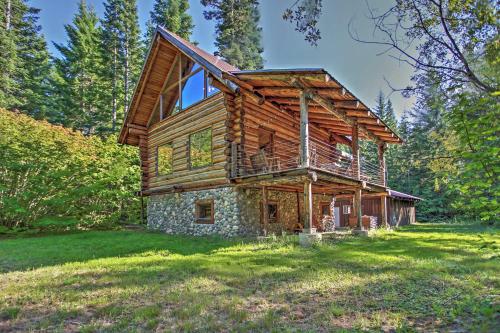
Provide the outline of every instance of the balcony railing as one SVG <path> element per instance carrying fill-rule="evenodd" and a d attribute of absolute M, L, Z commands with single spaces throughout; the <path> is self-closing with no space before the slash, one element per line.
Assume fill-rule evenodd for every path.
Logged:
<path fill-rule="evenodd" d="M 246 153 L 239 146 L 233 147 L 233 154 L 236 154 L 236 160 L 232 162 L 236 167 L 232 174 L 234 178 L 238 177 L 253 176 L 296 169 L 301 167 L 299 144 L 280 142 L 279 144 L 275 144 L 273 149 L 262 149 L 252 154 Z M 324 171 L 333 174 L 353 179 L 357 179 L 355 161 L 351 154 L 339 150 L 334 146 L 324 142 L 314 140 L 310 142 L 309 157 L 310 167 Z M 383 172 L 378 165 L 369 162 L 362 158 L 360 160 L 360 180 L 373 184 L 383 186 Z"/>

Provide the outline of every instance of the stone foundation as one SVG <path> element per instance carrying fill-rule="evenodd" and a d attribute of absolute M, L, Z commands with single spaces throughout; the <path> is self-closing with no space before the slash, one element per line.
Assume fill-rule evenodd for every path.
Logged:
<path fill-rule="evenodd" d="M 170 234 L 185 234 L 197 236 L 215 234 L 227 237 L 240 236 L 256 236 L 262 234 L 261 214 L 262 206 L 262 191 L 255 189 L 242 189 L 230 186 L 222 188 L 158 195 L 152 195 L 148 201 L 148 228 L 155 230 L 160 230 Z M 299 219 L 299 213 L 303 208 L 303 197 L 302 193 L 275 191 L 268 191 L 268 203 L 277 203 L 278 211 L 276 222 L 268 224 L 268 234 L 280 234 L 284 231 L 288 232 L 293 231 L 298 223 L 303 224 Z M 214 224 L 202 224 L 196 223 L 195 208 L 197 200 L 214 200 Z M 315 221 L 320 219 L 320 202 L 330 202 L 333 197 L 326 195 L 313 195 L 313 214 Z"/>

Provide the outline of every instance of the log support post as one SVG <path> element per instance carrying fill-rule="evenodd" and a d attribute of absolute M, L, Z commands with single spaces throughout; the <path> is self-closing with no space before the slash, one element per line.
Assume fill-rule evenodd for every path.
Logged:
<path fill-rule="evenodd" d="M 378 145 L 378 155 L 379 169 L 379 173 L 380 181 L 382 186 L 387 186 L 386 175 L 386 165 L 385 158 L 384 154 L 386 149 L 386 143 L 382 143 Z"/>
<path fill-rule="evenodd" d="M 262 186 L 262 200 L 263 220 L 263 235 L 267 237 L 268 225 L 268 220 L 269 216 L 268 207 L 268 193 L 267 188 L 266 186 Z"/>
<path fill-rule="evenodd" d="M 300 245 L 305 246 L 310 246 L 321 241 L 322 236 L 321 233 L 317 233 L 313 225 L 313 210 L 312 185 L 312 181 L 309 179 L 304 180 L 303 206 L 303 223 L 304 229 L 299 235 L 299 241 Z"/>
<path fill-rule="evenodd" d="M 381 209 L 381 220 L 382 218 L 381 225 L 385 228 L 389 228 L 388 222 L 387 205 L 387 196 L 383 195 L 380 199 L 381 201 L 380 205 Z"/>
<path fill-rule="evenodd" d="M 313 228 L 312 217 L 312 185 L 311 180 L 307 179 L 304 183 L 303 204 L 303 218 L 304 232 L 307 233 L 313 233 L 315 232 L 315 228 Z"/>
<path fill-rule="evenodd" d="M 307 94 L 303 89 L 300 92 L 300 157 L 301 167 L 306 168 L 310 166 L 309 141 L 309 130 L 308 107 Z"/>
<path fill-rule="evenodd" d="M 362 189 L 360 188 L 356 188 L 354 195 L 354 205 L 353 203 L 354 209 L 354 213 L 356 217 L 356 223 L 357 227 L 355 227 L 359 230 L 363 230 L 362 219 Z"/>

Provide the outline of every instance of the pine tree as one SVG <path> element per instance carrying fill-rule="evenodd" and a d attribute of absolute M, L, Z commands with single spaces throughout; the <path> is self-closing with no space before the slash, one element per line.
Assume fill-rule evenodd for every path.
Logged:
<path fill-rule="evenodd" d="M 122 86 L 118 84 L 121 80 L 119 59 L 120 45 L 120 30 L 121 28 L 119 16 L 121 0 L 109 0 L 103 4 L 105 9 L 104 17 L 101 21 L 102 27 L 101 47 L 102 53 L 102 57 L 104 64 L 103 81 L 105 85 L 105 91 L 104 102 L 106 109 L 111 111 L 111 115 L 108 116 L 111 122 L 111 131 L 116 129 L 118 109 L 123 109 L 122 105 L 123 99 L 123 91 Z"/>
<path fill-rule="evenodd" d="M 262 56 L 263 48 L 261 42 L 261 29 L 258 25 L 260 17 L 258 0 L 232 0 L 228 1 L 220 0 L 202 0 L 201 3 L 210 9 L 203 12 L 206 19 L 216 21 L 216 33 L 217 35 L 215 44 L 222 58 L 233 65 L 241 69 L 259 69 L 263 67 L 263 60 Z"/>
<path fill-rule="evenodd" d="M 104 17 L 101 21 L 102 27 L 101 45 L 100 45 L 102 56 L 103 65 L 102 79 L 105 86 L 103 100 L 106 110 L 105 114 L 107 126 L 106 131 L 115 132 L 122 121 L 127 109 L 132 92 L 133 86 L 138 77 L 142 60 L 142 56 L 140 36 L 138 21 L 136 1 L 120 0 L 107 0 L 104 4 L 105 10 Z"/>
<path fill-rule="evenodd" d="M 87 7 L 85 1 L 81 0 L 78 6 L 78 12 L 74 17 L 72 25 L 64 25 L 68 38 L 67 45 L 54 44 L 63 57 L 55 60 L 56 71 L 53 81 L 55 91 L 54 96 L 55 107 L 59 112 L 59 121 L 64 125 L 78 129 L 89 135 L 101 131 L 105 126 L 106 121 L 103 109 L 103 96 L 104 86 L 102 80 L 102 61 L 99 46 L 101 34 L 96 14 L 92 7 Z"/>
<path fill-rule="evenodd" d="M 18 83 L 15 79 L 19 61 L 16 48 L 17 36 L 15 27 L 16 23 L 22 21 L 22 14 L 25 10 L 25 6 L 21 1 L 9 0 L 0 0 L 1 7 L 0 14 L 0 87 L 0 107 L 6 108 L 10 108 L 21 103 L 15 98 L 15 93 L 19 88 Z"/>
<path fill-rule="evenodd" d="M 123 24 L 120 36 L 121 48 L 120 55 L 123 68 L 123 85 L 125 114 L 127 113 L 130 99 L 132 95 L 134 87 L 140 73 L 142 61 L 142 54 L 140 36 L 140 29 L 138 21 L 137 4 L 136 0 L 128 0 L 122 2 L 122 5 L 120 13 L 120 19 Z"/>
<path fill-rule="evenodd" d="M 387 101 L 385 108 L 384 116 L 382 119 L 385 123 L 385 124 L 389 126 L 392 130 L 397 131 L 397 121 L 394 109 L 393 108 L 392 101 L 388 98 Z"/>
<path fill-rule="evenodd" d="M 39 118 L 45 118 L 48 87 L 47 80 L 50 70 L 49 56 L 46 43 L 38 23 L 39 9 L 28 6 L 24 0 L 0 0 L 0 50 L 0 107 L 15 108 Z"/>
<path fill-rule="evenodd" d="M 189 41 L 194 27 L 193 21 L 191 16 L 188 12 L 190 6 L 188 0 L 155 0 L 153 9 L 150 13 L 150 19 L 147 23 L 146 42 L 149 42 L 157 25 L 161 26 L 187 40 Z"/>
<path fill-rule="evenodd" d="M 376 100 L 376 102 L 377 104 L 374 111 L 377 116 L 381 119 L 384 119 L 385 115 L 386 107 L 385 96 L 383 92 L 381 91 L 380 90 Z"/>

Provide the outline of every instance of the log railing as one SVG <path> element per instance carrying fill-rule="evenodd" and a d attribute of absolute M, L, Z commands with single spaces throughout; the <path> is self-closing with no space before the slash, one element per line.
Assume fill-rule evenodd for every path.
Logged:
<path fill-rule="evenodd" d="M 288 143 L 285 144 L 281 143 L 274 146 L 272 150 L 264 149 L 251 153 L 246 152 L 241 145 L 234 145 L 231 150 L 232 152 L 232 167 L 231 174 L 232 178 L 251 176 L 296 169 L 301 167 L 300 155 L 299 152 L 300 148 L 298 144 Z M 309 150 L 309 157 L 310 167 L 341 176 L 357 180 L 355 172 L 355 161 L 349 153 L 339 150 L 333 145 L 321 141 L 311 140 Z M 369 162 L 362 158 L 360 160 L 360 180 L 369 183 L 383 186 L 383 173 L 379 166 Z"/>

